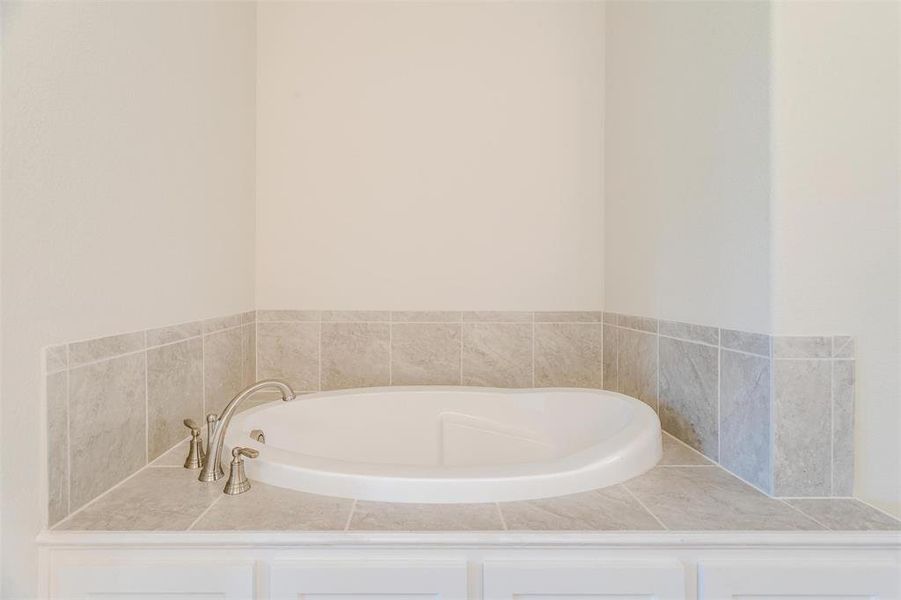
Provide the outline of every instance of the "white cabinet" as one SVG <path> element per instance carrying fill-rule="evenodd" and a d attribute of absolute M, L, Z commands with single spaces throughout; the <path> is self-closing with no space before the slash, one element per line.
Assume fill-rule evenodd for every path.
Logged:
<path fill-rule="evenodd" d="M 831 600 L 861 599 L 874 600 L 895 600 L 901 597 L 901 568 L 895 561 L 877 562 L 832 561 L 824 562 L 784 561 L 780 563 L 752 561 L 743 563 L 715 562 L 702 562 L 698 567 L 699 595 L 702 600 L 726 600 L 734 598 L 746 598 L 784 600 L 795 598 L 827 598 Z"/>
<path fill-rule="evenodd" d="M 177 562 L 169 560 L 147 560 L 139 564 L 113 561 L 97 563 L 73 560 L 55 566 L 50 581 L 50 598 L 56 599 L 76 600 L 101 597 L 122 600 L 133 598 L 160 600 L 180 600 L 188 597 L 199 600 L 246 600 L 254 595 L 254 569 L 252 560 L 230 563 Z"/>
<path fill-rule="evenodd" d="M 299 598 L 306 600 L 418 600 L 422 599 L 443 600 L 464 600 L 467 596 L 467 568 L 464 561 L 370 560 L 359 559 L 331 561 L 275 561 L 270 568 L 270 599 L 275 600 L 295 600 Z"/>
<path fill-rule="evenodd" d="M 640 597 L 649 600 L 680 600 L 685 597 L 685 570 L 680 561 L 660 561 L 612 562 L 581 561 L 577 562 L 487 562 L 484 566 L 484 600 L 511 600 L 527 597 L 531 600 L 609 598 Z"/>

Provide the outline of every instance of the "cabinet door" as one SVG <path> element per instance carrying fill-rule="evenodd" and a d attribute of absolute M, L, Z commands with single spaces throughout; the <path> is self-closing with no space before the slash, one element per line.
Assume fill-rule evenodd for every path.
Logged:
<path fill-rule="evenodd" d="M 800 561 L 794 564 L 750 562 L 746 563 L 728 563 L 702 562 L 699 566 L 699 593 L 703 600 L 722 600 L 751 597 L 758 599 L 786 600 L 793 598 L 841 600 L 893 600 L 901 597 L 901 568 L 896 562 L 860 562 L 846 561 L 824 562 L 808 562 Z"/>
<path fill-rule="evenodd" d="M 467 593 L 466 561 L 366 560 L 361 558 L 354 560 L 317 561 L 277 561 L 270 567 L 270 593 L 273 600 L 301 599 L 306 600 L 421 600 L 425 599 L 442 600 L 465 600 Z"/>
<path fill-rule="evenodd" d="M 510 600 L 524 596 L 532 600 L 565 600 L 569 598 L 584 600 L 594 599 L 639 598 L 650 600 L 682 600 L 685 596 L 685 580 L 684 567 L 679 561 L 604 562 L 486 562 L 484 569 L 484 600 Z"/>
<path fill-rule="evenodd" d="M 70 563 L 54 566 L 51 577 L 51 598 L 71 600 L 101 597 L 120 599 L 137 598 L 159 600 L 181 600 L 187 597 L 198 600 L 246 600 L 254 597 L 254 582 L 253 563 L 249 561 L 237 563 L 191 563 L 164 561 L 149 561 L 144 564 L 123 563 L 89 564 Z"/>

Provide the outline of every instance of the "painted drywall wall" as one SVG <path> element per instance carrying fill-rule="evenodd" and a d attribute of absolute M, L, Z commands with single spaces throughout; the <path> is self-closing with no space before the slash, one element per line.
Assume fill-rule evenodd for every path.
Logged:
<path fill-rule="evenodd" d="M 606 306 L 608 310 L 753 331 L 769 331 L 769 212 L 768 101 L 769 43 L 768 4 L 761 2 L 613 2 L 607 4 L 605 195 Z"/>
<path fill-rule="evenodd" d="M 255 7 L 247 3 L 68 3 L 3 2 L 2 67 L 2 314 L 3 330 L 2 431 L 2 598 L 35 597 L 36 577 L 35 536 L 45 523 L 45 454 L 41 407 L 41 349 L 44 345 L 237 312 L 253 307 Z"/>
<path fill-rule="evenodd" d="M 901 54 L 899 48 L 899 3 L 886 2 L 777 2 L 773 9 L 773 264 L 773 330 L 781 335 L 850 334 L 857 338 L 856 496 L 901 515 L 901 382 L 899 378 L 899 344 L 898 203 L 901 195 L 898 123 L 901 119 Z"/>
<path fill-rule="evenodd" d="M 349 309 L 599 309 L 603 300 L 603 211 L 602 192 L 604 3 L 396 3 L 261 3 L 258 12 L 257 298 L 259 308 L 291 307 Z"/>

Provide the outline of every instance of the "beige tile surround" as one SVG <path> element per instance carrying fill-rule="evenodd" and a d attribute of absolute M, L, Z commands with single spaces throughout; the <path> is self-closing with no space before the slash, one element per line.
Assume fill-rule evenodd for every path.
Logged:
<path fill-rule="evenodd" d="M 463 385 L 501 387 L 602 387 L 603 332 L 602 312 L 579 312 L 325 311 L 257 310 L 258 330 L 257 347 L 258 377 L 282 377 L 304 392 L 381 385 Z"/>
<path fill-rule="evenodd" d="M 769 494 L 782 497 L 849 497 L 853 490 L 854 340 L 848 336 L 776 336 L 613 313 L 604 313 L 604 388 L 639 398 L 658 411 L 664 429 L 735 474 Z"/>
<path fill-rule="evenodd" d="M 205 484 L 196 480 L 197 471 L 183 470 L 178 459 L 185 451 L 184 443 L 57 525 L 54 530 L 129 531 L 452 531 L 670 531 L 901 530 L 900 522 L 854 499 L 793 500 L 787 501 L 768 497 L 716 465 L 666 433 L 662 463 L 641 476 L 607 488 L 555 498 L 516 502 L 450 505 L 380 503 L 314 495 L 253 482 L 249 493 L 231 497 L 221 493 L 221 483 Z"/>
<path fill-rule="evenodd" d="M 787 496 L 849 496 L 853 477 L 853 340 L 847 337 L 783 338 L 629 315 L 597 312 L 314 311 L 304 310 L 263 310 L 48 348 L 45 355 L 47 374 L 49 489 L 49 523 L 55 523 L 161 455 L 186 435 L 181 419 L 217 411 L 244 385 L 267 376 L 286 379 L 300 392 L 378 385 L 476 385 L 506 387 L 603 387 L 638 397 L 660 412 L 664 428 L 727 469 L 767 492 Z M 822 366 L 829 363 L 829 400 L 817 409 L 830 415 L 828 432 L 819 420 L 792 418 L 792 410 L 805 415 L 806 402 L 823 403 L 823 394 L 801 392 L 823 387 Z M 781 371 L 793 382 L 792 369 L 816 375 L 810 387 L 779 385 Z M 793 436 L 792 428 L 805 427 L 810 421 L 821 425 L 814 436 Z M 168 454 L 177 466 L 183 459 L 181 449 Z M 569 504 L 578 514 L 578 499 Z M 524 511 L 541 512 L 539 505 Z M 269 399 L 261 395 L 252 405 Z M 775 431 L 776 448 L 769 442 Z"/>
<path fill-rule="evenodd" d="M 48 519 L 51 524 L 65 517 L 163 454 L 188 434 L 181 420 L 189 416 L 202 424 L 205 413 L 217 411 L 244 386 L 255 379 L 255 356 L 253 351 L 256 327 L 252 312 L 54 346 L 45 350 L 48 448 Z"/>

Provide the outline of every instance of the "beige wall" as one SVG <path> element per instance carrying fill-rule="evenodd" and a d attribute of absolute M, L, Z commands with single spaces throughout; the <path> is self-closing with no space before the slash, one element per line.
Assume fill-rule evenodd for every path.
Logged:
<path fill-rule="evenodd" d="M 768 165 L 768 4 L 761 2 L 613 2 L 607 5 L 606 131 L 605 168 L 606 306 L 607 310 L 762 332 L 769 331 Z"/>
<path fill-rule="evenodd" d="M 257 214 L 257 295 L 260 308 L 401 309 L 599 309 L 603 300 L 603 211 L 602 192 L 604 5 L 599 2 L 551 3 L 278 3 L 259 3 Z"/>
<path fill-rule="evenodd" d="M 901 65 L 899 58 L 899 4 L 891 2 L 777 2 L 773 12 L 773 304 L 775 333 L 786 335 L 825 333 L 849 334 L 857 337 L 856 496 L 901 515 L 901 385 L 899 371 L 898 201 L 901 197 L 899 140 Z"/>
<path fill-rule="evenodd" d="M 41 410 L 41 349 L 44 345 L 247 310 L 253 306 L 253 204 L 255 8 L 249 3 L 25 3 L 3 2 L 2 108 L 2 310 L 3 334 L 2 429 L 2 597 L 33 596 L 36 579 L 35 536 L 46 521 L 45 452 Z"/>

